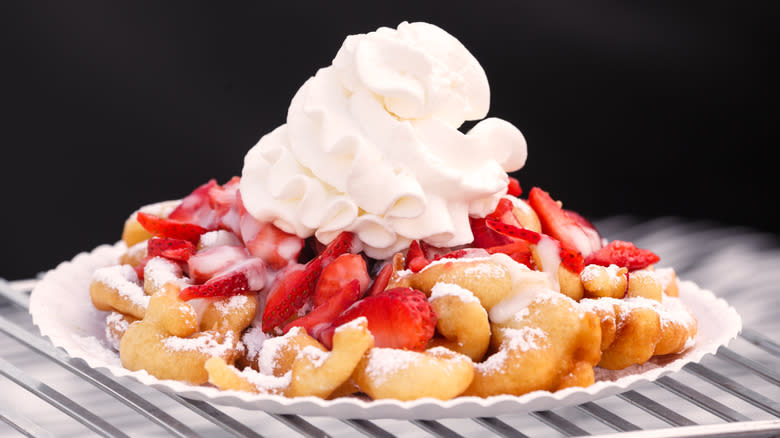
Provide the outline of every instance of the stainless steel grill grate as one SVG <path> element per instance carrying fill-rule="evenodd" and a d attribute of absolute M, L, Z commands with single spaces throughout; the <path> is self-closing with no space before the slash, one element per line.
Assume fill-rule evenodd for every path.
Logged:
<path fill-rule="evenodd" d="M 571 407 L 490 418 L 426 420 L 339 420 L 328 418 L 270 414 L 211 404 L 163 393 L 130 380 L 110 377 L 65 354 L 39 335 L 27 312 L 29 292 L 36 281 L 0 282 L 0 389 L 3 395 L 0 404 L 0 436 L 83 436 L 91 434 L 116 437 L 133 436 L 228 436 L 257 437 L 290 436 L 291 431 L 306 437 L 364 435 L 373 437 L 412 436 L 502 436 L 506 437 L 569 436 L 701 437 L 780 436 L 780 345 L 775 341 L 780 325 L 775 314 L 780 302 L 780 251 L 773 237 L 742 229 L 720 227 L 713 224 L 685 222 L 671 217 L 647 222 L 621 216 L 597 224 L 604 234 L 612 238 L 630 240 L 659 252 L 665 265 L 674 266 L 682 278 L 693 280 L 725 297 L 743 315 L 745 327 L 739 338 L 699 364 L 688 364 L 683 371 L 621 394 Z"/>

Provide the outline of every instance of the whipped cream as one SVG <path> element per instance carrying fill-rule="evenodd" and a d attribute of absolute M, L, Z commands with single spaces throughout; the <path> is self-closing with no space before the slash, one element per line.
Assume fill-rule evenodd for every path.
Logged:
<path fill-rule="evenodd" d="M 305 238 L 313 235 L 324 244 L 343 231 L 352 231 L 361 242 L 367 255 L 380 259 L 388 258 L 416 239 L 444 248 L 472 242 L 468 216 L 483 217 L 491 212 L 507 189 L 508 173 L 523 167 L 527 155 L 525 138 L 517 128 L 500 118 L 485 118 L 465 134 L 457 130 L 466 120 L 482 120 L 488 112 L 490 92 L 485 72 L 468 50 L 454 37 L 431 23 L 402 23 L 395 29 L 381 28 L 376 31 L 347 37 L 332 63 L 304 83 L 291 101 L 286 123 L 263 137 L 246 155 L 240 186 L 241 198 L 248 212 L 260 221 L 271 222 L 283 230 Z"/>

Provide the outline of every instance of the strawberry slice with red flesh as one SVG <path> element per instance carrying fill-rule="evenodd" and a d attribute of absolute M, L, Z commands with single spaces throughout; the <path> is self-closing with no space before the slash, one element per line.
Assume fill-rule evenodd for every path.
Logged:
<path fill-rule="evenodd" d="M 181 299 L 188 300 L 193 298 L 208 297 L 227 297 L 247 292 L 260 290 L 265 286 L 266 276 L 266 269 L 265 264 L 260 258 L 249 258 L 227 268 L 210 279 L 203 284 L 190 286 L 182 290 L 179 295 Z"/>
<path fill-rule="evenodd" d="M 304 240 L 293 234 L 287 233 L 270 223 L 265 223 L 260 226 L 256 234 L 249 240 L 245 242 L 248 251 L 253 255 L 261 258 L 266 261 L 272 269 L 279 270 L 296 260 L 304 246 Z"/>
<path fill-rule="evenodd" d="M 393 272 L 393 267 L 392 263 L 386 263 L 381 269 L 375 278 L 368 291 L 366 295 L 369 296 L 373 296 L 378 294 L 384 291 L 387 287 L 392 276 Z"/>
<path fill-rule="evenodd" d="M 503 245 L 486 248 L 485 250 L 490 254 L 502 253 L 508 255 L 517 262 L 525 265 L 532 269 L 535 269 L 535 267 L 529 242 L 518 239 L 511 243 Z"/>
<path fill-rule="evenodd" d="M 544 233 L 553 237 L 570 248 L 574 248 L 585 256 L 590 254 L 601 247 L 601 239 L 597 231 L 578 215 L 563 209 L 559 203 L 552 199 L 548 193 L 537 187 L 533 187 L 529 193 L 528 202 L 539 218 Z"/>
<path fill-rule="evenodd" d="M 342 254 L 332 261 L 331 263 L 324 267 L 316 284 L 315 290 L 312 297 L 312 303 L 315 308 L 327 302 L 333 297 L 341 293 L 344 288 L 353 281 L 358 280 L 358 289 L 361 295 L 368 287 L 370 280 L 365 261 L 360 255 L 354 254 Z"/>
<path fill-rule="evenodd" d="M 250 291 L 249 284 L 247 276 L 242 272 L 236 272 L 232 274 L 216 277 L 201 285 L 190 286 L 184 289 L 180 292 L 179 297 L 184 300 L 189 300 L 194 298 L 213 297 L 226 297 Z"/>
<path fill-rule="evenodd" d="M 324 267 L 340 255 L 350 251 L 353 241 L 352 233 L 342 232 L 327 246 L 323 252 L 309 262 L 301 272 L 291 279 L 285 279 L 280 287 L 268 295 L 262 317 L 262 330 L 267 332 L 282 324 L 291 316 L 300 309 L 314 292 L 317 281 Z"/>
<path fill-rule="evenodd" d="M 356 279 L 350 281 L 333 294 L 325 301 L 314 307 L 312 311 L 302 317 L 291 322 L 284 327 L 284 333 L 288 332 L 292 328 L 298 326 L 304 328 L 313 338 L 318 338 L 324 329 L 328 327 L 332 321 L 359 299 L 361 295 L 361 281 Z"/>
<path fill-rule="evenodd" d="M 531 244 L 538 244 L 543 237 L 543 235 L 534 231 L 522 228 L 496 221 L 488 219 L 485 224 L 491 229 L 497 232 L 505 235 L 523 240 Z M 559 246 L 559 255 L 561 259 L 561 263 L 569 270 L 575 273 L 580 273 L 584 268 L 584 259 L 580 252 L 570 246 L 565 242 L 557 241 Z"/>
<path fill-rule="evenodd" d="M 607 266 L 614 264 L 620 267 L 626 267 L 630 271 L 645 268 L 656 263 L 661 259 L 658 255 L 649 250 L 636 247 L 633 243 L 619 240 L 614 240 L 604 247 L 588 256 L 585 260 L 585 264 L 595 264 L 603 266 Z"/>
<path fill-rule="evenodd" d="M 177 220 L 161 218 L 160 217 L 142 212 L 138 212 L 136 217 L 139 223 L 148 231 L 152 234 L 157 237 L 180 239 L 189 241 L 193 243 L 197 243 L 203 233 L 207 232 L 207 229 L 192 223 L 182 222 Z"/>
<path fill-rule="evenodd" d="M 519 226 L 519 224 L 513 213 L 514 206 L 510 200 L 505 198 L 501 198 L 498 203 L 494 211 L 485 218 L 469 218 L 472 231 L 474 237 L 473 246 L 480 248 L 486 248 L 503 245 L 510 243 L 513 240 L 506 236 L 495 232 L 491 230 L 484 224 L 487 219 L 499 221 Z"/>
<path fill-rule="evenodd" d="M 147 254 L 151 257 L 159 256 L 173 261 L 182 262 L 187 262 L 197 249 L 194 244 L 188 240 L 169 238 L 152 238 L 147 241 Z"/>
<path fill-rule="evenodd" d="M 216 216 L 217 227 L 226 229 L 238 234 L 240 229 L 239 225 L 242 206 L 238 199 L 240 178 L 236 176 L 221 186 L 217 185 L 213 186 L 207 191 L 208 203 Z"/>
<path fill-rule="evenodd" d="M 353 305 L 336 318 L 328 328 L 322 331 L 320 341 L 328 348 L 332 348 L 332 338 L 336 328 L 359 317 L 365 317 L 368 322 L 368 329 L 373 335 L 376 347 L 383 347 L 422 351 L 433 336 L 437 320 L 437 316 L 424 293 L 414 289 L 401 287 L 387 290 L 377 295 L 364 298 Z"/>
<path fill-rule="evenodd" d="M 522 193 L 522 189 L 520 185 L 518 180 L 515 178 L 510 176 L 508 185 L 507 190 L 507 194 L 512 196 L 519 197 Z"/>
<path fill-rule="evenodd" d="M 216 215 L 209 201 L 209 191 L 218 186 L 216 180 L 212 179 L 200 186 L 182 200 L 180 204 L 168 216 L 169 219 L 181 222 L 196 224 L 205 228 L 212 229 L 216 229 Z"/>
<path fill-rule="evenodd" d="M 419 272 L 422 269 L 429 264 L 429 262 L 426 257 L 418 241 L 414 239 L 411 243 L 406 256 L 406 269 L 408 269 L 415 273 Z"/>

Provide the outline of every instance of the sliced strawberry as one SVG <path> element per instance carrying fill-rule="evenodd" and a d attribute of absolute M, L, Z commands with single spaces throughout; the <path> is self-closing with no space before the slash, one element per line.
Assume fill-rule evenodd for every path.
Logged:
<path fill-rule="evenodd" d="M 182 290 L 179 295 L 181 299 L 188 300 L 193 298 L 206 297 L 227 297 L 250 291 L 259 291 L 265 287 L 266 277 L 266 269 L 265 264 L 260 258 L 248 258 L 240 262 L 235 263 L 208 280 L 204 284 L 190 286 Z"/>
<path fill-rule="evenodd" d="M 656 263 L 660 260 L 659 256 L 651 251 L 646 249 L 637 248 L 633 243 L 619 240 L 614 240 L 604 247 L 585 258 L 585 264 L 595 264 L 604 266 L 608 266 L 614 264 L 620 267 L 626 267 L 630 271 L 641 269 Z"/>
<path fill-rule="evenodd" d="M 190 286 L 184 289 L 180 292 L 179 297 L 184 300 L 189 300 L 194 298 L 211 297 L 227 297 L 250 291 L 248 277 L 242 272 L 235 272 L 231 274 L 215 277 L 203 284 Z"/>
<path fill-rule="evenodd" d="M 512 201 L 506 198 L 501 198 L 499 201 L 495 210 L 485 218 L 470 218 L 471 229 L 474 236 L 473 246 L 480 248 L 486 248 L 503 245 L 511 243 L 513 239 L 489 229 L 485 224 L 487 219 L 506 223 L 511 225 L 520 226 L 513 212 L 514 208 Z"/>
<path fill-rule="evenodd" d="M 601 247 L 601 239 L 596 229 L 586 225 L 587 221 L 579 220 L 578 215 L 567 213 L 558 202 L 552 199 L 548 193 L 534 186 L 529 193 L 528 203 L 534 210 L 539 218 L 542 225 L 542 231 L 558 240 L 575 249 L 586 256 Z"/>
<path fill-rule="evenodd" d="M 248 251 L 253 255 L 261 258 L 266 261 L 271 268 L 278 270 L 286 266 L 290 263 L 296 261 L 304 245 L 304 240 L 293 234 L 286 233 L 270 223 L 266 223 L 261 225 L 257 232 L 249 241 L 245 241 Z"/>
<path fill-rule="evenodd" d="M 285 334 L 293 327 L 299 326 L 304 328 L 313 338 L 319 338 L 323 330 L 327 328 L 334 319 L 360 298 L 361 294 L 361 288 L 360 281 L 356 279 L 349 282 L 325 301 L 315 306 L 312 311 L 302 317 L 291 322 L 284 327 Z"/>
<path fill-rule="evenodd" d="M 377 295 L 365 298 L 353 305 L 336 318 L 330 326 L 321 333 L 321 340 L 326 347 L 331 348 L 333 334 L 336 328 L 359 317 L 365 317 L 368 321 L 368 329 L 373 335 L 376 347 L 386 347 L 422 351 L 433 336 L 437 319 L 435 312 L 429 303 L 425 294 L 417 290 L 409 288 L 394 288 L 383 292 Z"/>
<path fill-rule="evenodd" d="M 510 176 L 507 190 L 507 194 L 512 196 L 519 197 L 522 193 L 522 189 L 519 183 L 519 181 L 515 178 Z"/>
<path fill-rule="evenodd" d="M 580 252 L 574 248 L 569 247 L 566 243 L 560 241 L 560 248 L 559 255 L 561 259 L 561 263 L 570 271 L 578 274 L 581 273 L 585 266 L 584 258 Z"/>
<path fill-rule="evenodd" d="M 195 252 L 196 248 L 194 244 L 187 240 L 168 238 L 152 238 L 147 241 L 147 254 L 152 257 L 157 256 L 176 261 L 186 262 Z"/>
<path fill-rule="evenodd" d="M 502 234 L 512 237 L 521 239 L 531 244 L 538 244 L 543 239 L 551 239 L 550 237 L 530 230 L 488 219 L 485 224 L 491 229 Z M 581 253 L 567 243 L 552 239 L 558 247 L 561 262 L 566 268 L 575 273 L 580 273 L 584 267 L 584 261 Z"/>
<path fill-rule="evenodd" d="M 168 218 L 175 221 L 196 224 L 205 228 L 216 229 L 216 215 L 213 208 L 209 205 L 209 192 L 213 187 L 218 187 L 216 180 L 212 179 L 197 188 L 190 194 L 183 199 L 177 208 L 170 213 Z"/>
<path fill-rule="evenodd" d="M 316 283 L 324 267 L 340 255 L 350 251 L 353 241 L 353 235 L 348 232 L 342 232 L 316 257 L 306 265 L 301 274 L 295 274 L 295 278 L 283 280 L 283 286 L 269 294 L 262 317 L 262 330 L 268 332 L 283 323 L 299 309 L 300 309 L 314 292 Z"/>
<path fill-rule="evenodd" d="M 315 290 L 312 297 L 312 304 L 317 307 L 325 303 L 334 296 L 339 294 L 344 288 L 354 280 L 358 280 L 359 292 L 362 294 L 368 287 L 370 280 L 365 261 L 362 256 L 355 254 L 342 254 L 324 267 L 316 284 Z"/>
<path fill-rule="evenodd" d="M 411 242 L 411 243 L 406 256 L 406 269 L 408 269 L 415 273 L 419 272 L 422 269 L 430 263 L 425 256 L 419 242 L 415 240 Z"/>
<path fill-rule="evenodd" d="M 447 253 L 438 255 L 433 258 L 433 261 L 444 259 L 457 259 L 464 258 L 483 257 L 489 254 L 486 249 L 480 248 L 462 248 L 457 250 L 451 251 Z"/>
<path fill-rule="evenodd" d="M 491 219 L 487 219 L 486 222 L 487 227 L 492 230 L 503 235 L 523 240 L 532 244 L 537 244 L 541 238 L 541 234 L 534 231 Z"/>
<path fill-rule="evenodd" d="M 522 240 L 515 240 L 514 242 L 504 245 L 486 248 L 486 251 L 491 254 L 502 253 L 507 255 L 517 262 L 525 265 L 532 269 L 536 269 L 533 260 L 531 248 L 529 242 Z"/>
<path fill-rule="evenodd" d="M 243 261 L 250 257 L 243 247 L 237 246 L 222 245 L 204 249 L 191 256 L 188 261 L 189 275 L 196 283 L 204 282 L 218 274 Z"/>
<path fill-rule="evenodd" d="M 392 263 L 386 263 L 381 269 L 375 278 L 368 291 L 367 295 L 372 296 L 376 295 L 384 291 L 387 287 L 392 276 L 393 272 L 393 267 Z"/>
<path fill-rule="evenodd" d="M 201 235 L 209 230 L 198 225 L 179 221 L 171 219 L 166 219 L 142 212 L 138 212 L 136 217 L 138 221 L 144 228 L 155 236 L 160 237 L 164 237 L 187 240 L 193 243 L 197 243 Z"/>
<path fill-rule="evenodd" d="M 207 193 L 209 206 L 213 209 L 217 218 L 217 226 L 221 228 L 229 230 L 235 233 L 239 233 L 241 206 L 238 200 L 240 178 L 236 176 L 222 186 L 216 185 L 210 188 Z"/>

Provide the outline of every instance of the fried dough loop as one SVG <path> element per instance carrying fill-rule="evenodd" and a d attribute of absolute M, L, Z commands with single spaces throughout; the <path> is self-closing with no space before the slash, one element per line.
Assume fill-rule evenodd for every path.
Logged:
<path fill-rule="evenodd" d="M 631 297 L 619 300 L 611 298 L 585 299 L 582 304 L 599 315 L 603 340 L 601 347 L 603 354 L 598 366 L 612 370 L 617 370 L 648 361 L 652 356 L 680 353 L 692 342 L 697 332 L 697 323 L 695 319 L 676 297 L 664 296 L 661 302 L 643 297 Z"/>
<path fill-rule="evenodd" d="M 263 393 L 282 394 L 289 397 L 312 396 L 327 398 L 337 391 L 341 394 L 350 393 L 356 390 L 350 381 L 354 371 L 366 351 L 373 347 L 373 338 L 368 330 L 366 318 L 359 318 L 337 328 L 334 334 L 332 351 L 328 351 L 318 342 L 299 327 L 295 327 L 285 336 L 274 338 L 274 343 L 267 346 L 270 355 L 275 357 L 261 359 L 266 365 L 260 366 L 261 373 L 249 367 L 241 371 L 230 365 L 222 358 L 214 357 L 208 360 L 205 365 L 209 376 L 209 382 L 224 390 L 236 390 Z M 348 392 L 343 389 L 349 387 L 354 388 Z"/>
<path fill-rule="evenodd" d="M 525 309 L 503 323 L 493 325 L 492 347 L 495 352 L 483 362 L 476 364 L 474 380 L 464 394 L 484 397 L 501 394 L 519 395 L 536 390 L 553 391 L 571 386 L 588 386 L 594 382 L 593 368 L 600 359 L 601 334 L 596 314 L 582 310 L 576 302 L 560 293 L 538 294 Z"/>
<path fill-rule="evenodd" d="M 353 378 L 361 390 L 375 400 L 389 398 L 405 401 L 428 397 L 445 400 L 458 396 L 468 387 L 474 376 L 474 368 L 471 360 L 466 356 L 443 347 L 435 347 L 422 352 L 384 348 L 372 348 L 364 356 L 353 374 Z"/>
<path fill-rule="evenodd" d="M 199 385 L 208 382 L 208 374 L 204 366 L 206 361 L 214 355 L 232 364 L 238 354 L 237 346 L 238 334 L 232 330 L 221 332 L 216 330 L 198 331 L 198 317 L 192 306 L 178 299 L 179 287 L 169 282 L 162 292 L 152 296 L 145 317 L 129 326 L 121 339 L 119 352 L 122 365 L 131 370 L 145 370 L 157 378 L 179 380 Z"/>
<path fill-rule="evenodd" d="M 490 325 L 487 312 L 474 295 L 468 290 L 454 284 L 444 283 L 437 283 L 433 288 L 429 300 L 438 317 L 436 329 L 443 336 L 434 338 L 431 342 L 430 346 L 441 346 L 470 357 L 474 361 L 481 361 L 489 347 L 491 336 Z"/>
<path fill-rule="evenodd" d="M 410 287 L 421 291 L 430 297 L 433 287 L 438 283 L 454 284 L 470 291 L 487 311 L 512 292 L 512 279 L 508 269 L 503 265 L 494 261 L 490 257 L 479 258 L 443 259 L 432 262 L 418 273 L 396 270 L 391 278 L 388 288 L 401 287 Z"/>

